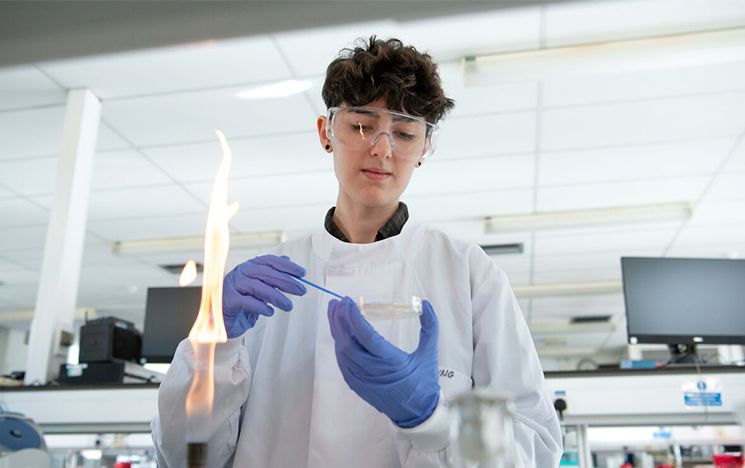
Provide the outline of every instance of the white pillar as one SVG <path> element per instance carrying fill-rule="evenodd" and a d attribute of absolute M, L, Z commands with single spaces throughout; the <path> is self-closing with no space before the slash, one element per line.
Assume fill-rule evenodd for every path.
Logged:
<path fill-rule="evenodd" d="M 101 103 L 93 93 L 85 88 L 69 91 L 64 123 L 62 147 L 58 167 L 54 201 L 48 227 L 41 273 L 34 314 L 31 325 L 25 380 L 26 385 L 44 384 L 57 377 L 60 364 L 65 362 L 67 348 L 60 338 L 67 332 L 71 338 L 75 307 L 77 297 L 87 218 L 89 192 L 101 110 Z"/>

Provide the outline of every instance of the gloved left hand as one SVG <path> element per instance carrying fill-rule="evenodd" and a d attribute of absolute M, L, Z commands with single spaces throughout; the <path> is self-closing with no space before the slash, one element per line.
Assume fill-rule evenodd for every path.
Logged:
<path fill-rule="evenodd" d="M 437 405 L 440 392 L 437 357 L 438 325 L 437 319 L 430 303 L 425 300 L 420 318 L 421 327 L 419 345 L 413 353 L 406 353 L 383 338 L 361 314 L 359 309 L 352 299 L 347 297 L 342 300 L 333 300 L 329 303 L 328 316 L 332 335 L 335 341 L 336 358 L 343 377 L 351 389 L 379 411 L 385 414 L 398 426 L 404 428 L 415 427 L 431 416 Z"/>

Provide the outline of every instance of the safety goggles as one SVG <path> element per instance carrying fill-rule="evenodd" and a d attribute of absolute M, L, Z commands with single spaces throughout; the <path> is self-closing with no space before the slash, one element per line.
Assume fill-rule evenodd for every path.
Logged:
<path fill-rule="evenodd" d="M 336 147 L 353 150 L 366 150 L 378 143 L 383 136 L 388 138 L 393 156 L 408 160 L 414 161 L 427 157 L 433 153 L 439 128 L 434 124 L 427 122 L 424 118 L 374 107 L 330 107 L 328 111 L 327 137 L 333 141 Z"/>

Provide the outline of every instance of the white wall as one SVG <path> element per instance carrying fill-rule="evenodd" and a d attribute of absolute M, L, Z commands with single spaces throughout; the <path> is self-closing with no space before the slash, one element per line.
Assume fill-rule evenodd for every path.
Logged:
<path fill-rule="evenodd" d="M 13 371 L 25 369 L 26 365 L 28 345 L 25 342 L 27 332 L 25 330 L 0 327 L 0 374 L 6 374 Z"/>

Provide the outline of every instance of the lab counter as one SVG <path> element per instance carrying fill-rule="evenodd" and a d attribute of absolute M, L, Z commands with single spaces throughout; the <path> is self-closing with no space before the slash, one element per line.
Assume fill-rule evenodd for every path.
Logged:
<path fill-rule="evenodd" d="M 700 373 L 694 368 L 670 368 L 635 370 L 605 370 L 574 372 L 546 372 L 547 385 L 552 396 L 566 400 L 567 408 L 563 413 L 563 422 L 568 425 L 613 426 L 623 425 L 728 424 L 738 423 L 734 410 L 745 404 L 745 367 L 701 367 Z M 126 385 L 84 386 L 10 387 L 0 388 L 0 401 L 8 411 L 23 413 L 37 422 L 46 433 L 117 432 L 149 432 L 149 424 L 156 412 L 157 384 L 130 384 Z"/>

